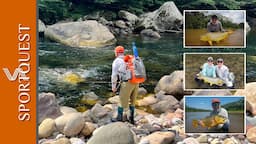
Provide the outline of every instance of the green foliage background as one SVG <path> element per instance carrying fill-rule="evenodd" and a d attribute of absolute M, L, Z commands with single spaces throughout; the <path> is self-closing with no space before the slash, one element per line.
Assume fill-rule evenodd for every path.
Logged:
<path fill-rule="evenodd" d="M 69 18 L 75 20 L 88 14 L 96 12 L 100 12 L 107 20 L 116 19 L 118 10 L 126 10 L 130 12 L 134 13 L 138 15 L 148 11 L 152 11 L 158 8 L 165 2 L 170 0 L 145 0 L 141 1 L 135 0 L 38 0 L 39 16 L 40 19 L 47 24 L 52 24 L 58 21 L 63 20 Z M 255 9 L 256 7 L 256 0 L 173 0 L 181 12 L 185 9 L 243 9 L 247 9 L 247 15 L 251 17 L 256 17 Z"/>

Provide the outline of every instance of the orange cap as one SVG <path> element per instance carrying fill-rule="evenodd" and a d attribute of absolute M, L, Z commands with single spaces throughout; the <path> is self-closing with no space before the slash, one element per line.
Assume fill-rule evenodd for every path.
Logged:
<path fill-rule="evenodd" d="M 118 53 L 124 53 L 124 47 L 122 46 L 118 46 L 115 48 L 115 52 Z"/>
<path fill-rule="evenodd" d="M 218 98 L 214 98 L 213 100 L 212 98 L 212 103 L 220 103 L 220 100 Z"/>
<path fill-rule="evenodd" d="M 131 55 L 127 55 L 124 57 L 124 61 L 127 62 L 131 59 L 132 59 L 132 56 Z"/>

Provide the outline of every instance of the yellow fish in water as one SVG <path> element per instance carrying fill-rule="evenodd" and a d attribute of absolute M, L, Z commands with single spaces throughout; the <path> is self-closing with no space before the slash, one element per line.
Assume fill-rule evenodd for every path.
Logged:
<path fill-rule="evenodd" d="M 200 74 L 198 74 L 197 79 L 201 80 L 205 83 L 208 83 L 211 87 L 212 85 L 223 86 L 224 85 L 224 81 L 222 79 L 218 78 L 213 78 L 204 76 Z"/>
<path fill-rule="evenodd" d="M 216 116 L 211 116 L 210 118 L 210 116 L 203 119 L 201 119 L 202 123 L 203 123 L 202 127 L 207 127 L 209 129 L 212 127 L 214 127 L 220 124 L 224 124 L 226 122 L 226 118 L 223 117 L 218 115 L 214 115 Z M 195 128 L 199 127 L 197 126 L 200 125 L 199 122 L 201 120 L 194 120 L 196 119 L 192 120 L 192 126 Z"/>
<path fill-rule="evenodd" d="M 231 30 L 230 30 L 226 32 L 212 32 L 206 33 L 206 34 L 201 36 L 200 39 L 201 41 L 208 42 L 208 43 L 211 47 L 213 44 L 213 42 L 219 43 L 221 41 L 225 39 L 231 34 L 234 32 Z"/>

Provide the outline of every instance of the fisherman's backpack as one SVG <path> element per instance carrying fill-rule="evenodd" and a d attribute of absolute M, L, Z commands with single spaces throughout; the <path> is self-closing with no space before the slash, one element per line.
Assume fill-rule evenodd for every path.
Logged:
<path fill-rule="evenodd" d="M 146 72 L 144 64 L 141 58 L 137 57 L 135 57 L 132 55 L 128 55 L 124 57 L 124 60 L 127 66 L 126 71 L 127 69 L 127 76 L 126 78 L 129 82 L 134 83 L 143 83 L 146 79 Z"/>

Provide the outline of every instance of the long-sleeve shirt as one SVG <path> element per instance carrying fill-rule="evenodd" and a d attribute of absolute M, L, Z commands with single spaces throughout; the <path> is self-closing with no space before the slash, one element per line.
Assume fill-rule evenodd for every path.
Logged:
<path fill-rule="evenodd" d="M 116 58 L 113 62 L 112 65 L 112 73 L 111 77 L 112 89 L 115 88 L 116 88 L 117 81 L 121 79 L 121 73 L 125 71 L 125 65 L 126 65 L 123 58 L 125 57 L 122 55 L 117 57 Z"/>
<path fill-rule="evenodd" d="M 215 78 L 216 76 L 216 69 L 214 65 L 210 65 L 207 63 L 206 62 L 203 66 L 202 72 L 203 76 L 211 77 Z"/>
<path fill-rule="evenodd" d="M 216 66 L 216 73 L 218 77 L 226 82 L 227 81 L 228 81 L 229 70 L 227 66 L 223 65 L 220 67 Z"/>
<path fill-rule="evenodd" d="M 218 115 L 223 117 L 226 118 L 226 122 L 229 123 L 228 113 L 226 109 L 222 108 L 220 108 L 220 109 L 216 111 L 212 111 L 210 114 L 210 116 L 213 116 Z"/>
<path fill-rule="evenodd" d="M 219 21 L 216 22 L 216 24 L 214 24 L 210 21 L 209 23 L 208 21 L 207 27 L 207 31 L 210 32 L 224 32 L 225 31 L 222 26 L 222 23 Z"/>

